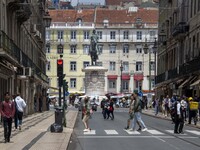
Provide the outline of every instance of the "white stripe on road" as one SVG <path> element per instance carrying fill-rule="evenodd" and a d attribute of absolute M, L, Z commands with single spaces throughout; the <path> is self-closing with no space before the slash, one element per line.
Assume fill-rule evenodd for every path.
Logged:
<path fill-rule="evenodd" d="M 199 131 L 191 130 L 185 130 L 185 131 L 196 135 L 200 135 L 200 132 Z"/>
<path fill-rule="evenodd" d="M 174 134 L 174 130 L 164 130 L 172 134 Z M 181 135 L 188 135 L 184 133 L 185 134 L 178 134 Z"/>
<path fill-rule="evenodd" d="M 141 133 L 137 131 L 123 130 L 125 131 L 129 134 L 133 135 L 137 135 Z"/>
<path fill-rule="evenodd" d="M 92 131 L 84 132 L 84 135 L 95 135 L 96 133 L 96 131 L 94 130 L 90 130 Z"/>
<path fill-rule="evenodd" d="M 147 132 L 148 132 L 155 135 L 162 135 L 165 134 L 156 130 L 147 130 Z"/>
<path fill-rule="evenodd" d="M 112 135 L 117 135 L 119 133 L 115 130 L 103 130 L 107 133 L 105 134 Z"/>

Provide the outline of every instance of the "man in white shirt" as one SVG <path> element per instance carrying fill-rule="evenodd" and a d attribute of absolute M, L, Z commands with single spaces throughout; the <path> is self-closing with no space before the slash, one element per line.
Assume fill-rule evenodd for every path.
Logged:
<path fill-rule="evenodd" d="M 16 96 L 15 101 L 17 106 L 16 107 L 18 111 L 17 110 L 17 115 L 19 122 L 18 121 L 19 125 L 19 130 L 21 130 L 22 122 L 23 113 L 26 106 L 26 104 L 24 100 L 24 99 L 21 98 L 20 94 L 17 94 L 17 98 Z"/>
<path fill-rule="evenodd" d="M 182 99 L 178 98 L 177 97 L 177 101 L 175 105 L 175 113 L 176 111 L 175 116 L 175 121 L 174 132 L 175 134 L 179 134 L 179 133 L 183 134 L 183 129 L 184 123 L 183 112 L 180 101 Z"/>

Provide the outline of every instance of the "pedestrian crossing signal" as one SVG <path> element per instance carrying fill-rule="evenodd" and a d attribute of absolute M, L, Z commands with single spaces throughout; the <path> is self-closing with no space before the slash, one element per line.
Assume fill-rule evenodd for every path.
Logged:
<path fill-rule="evenodd" d="M 58 59 L 57 62 L 57 75 L 58 77 L 63 75 L 63 59 Z"/>

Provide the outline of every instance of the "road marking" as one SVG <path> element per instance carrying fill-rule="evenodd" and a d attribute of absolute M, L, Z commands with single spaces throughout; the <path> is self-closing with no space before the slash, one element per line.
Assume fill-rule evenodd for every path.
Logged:
<path fill-rule="evenodd" d="M 174 130 L 164 130 L 172 134 L 174 134 Z M 178 134 L 181 135 L 188 135 L 184 133 L 185 134 Z"/>
<path fill-rule="evenodd" d="M 124 130 L 126 129 L 123 130 L 125 131 L 129 134 L 133 135 L 137 135 L 141 133 L 137 131 Z"/>
<path fill-rule="evenodd" d="M 169 139 L 169 138 L 173 139 L 177 137 L 171 136 L 141 136 L 137 135 L 139 136 L 78 136 L 78 138 L 89 138 L 87 139 L 94 138 L 99 138 L 97 139 L 104 138 L 153 138 L 151 137 L 156 138 Z"/>
<path fill-rule="evenodd" d="M 92 130 L 88 132 L 84 132 L 84 135 L 95 135 L 96 133 L 96 131 L 94 130 Z"/>
<path fill-rule="evenodd" d="M 117 135 L 119 133 L 115 130 L 103 130 L 107 133 L 105 134 L 112 135 L 110 134 L 114 135 Z"/>
<path fill-rule="evenodd" d="M 191 130 L 185 130 L 185 131 L 196 135 L 200 135 L 200 132 L 199 131 Z"/>
<path fill-rule="evenodd" d="M 159 135 L 161 135 L 165 134 L 156 130 L 148 130 L 146 131 L 152 134 Z"/>

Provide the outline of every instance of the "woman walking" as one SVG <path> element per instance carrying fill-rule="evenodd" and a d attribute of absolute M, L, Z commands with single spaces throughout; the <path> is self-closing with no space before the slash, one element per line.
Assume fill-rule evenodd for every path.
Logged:
<path fill-rule="evenodd" d="M 87 132 L 89 132 L 91 129 L 90 130 L 88 122 L 90 118 L 91 113 L 90 115 L 90 110 L 89 97 L 85 97 L 83 107 L 83 116 L 84 114 L 82 121 L 85 127 L 86 128 L 82 131 Z"/>

